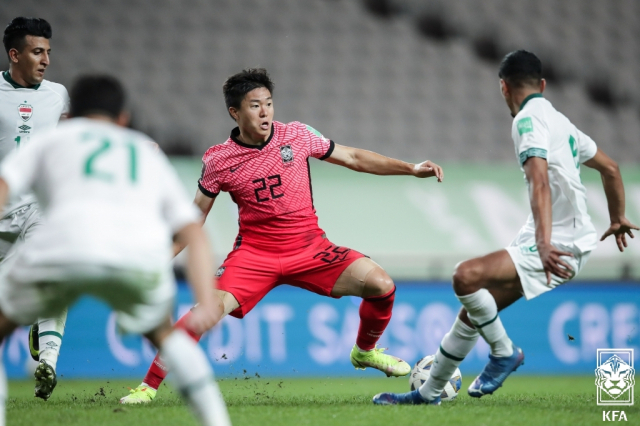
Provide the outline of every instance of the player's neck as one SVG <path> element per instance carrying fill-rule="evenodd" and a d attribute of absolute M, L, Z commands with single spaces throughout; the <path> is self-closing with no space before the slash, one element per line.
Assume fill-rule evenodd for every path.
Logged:
<path fill-rule="evenodd" d="M 543 94 L 538 90 L 526 88 L 525 89 L 519 90 L 512 95 L 511 100 L 509 106 L 514 117 L 523 107 L 525 103 L 532 97 L 537 95 L 541 96 Z"/>
<path fill-rule="evenodd" d="M 267 140 L 268 140 L 269 136 L 265 137 L 261 135 L 253 135 L 249 132 L 245 132 L 241 127 L 237 139 L 241 142 L 245 144 L 255 146 L 259 146 L 264 145 Z"/>
<path fill-rule="evenodd" d="M 39 84 L 32 84 L 28 83 L 20 72 L 14 67 L 10 65 L 8 73 L 9 73 L 9 76 L 14 83 L 22 87 L 27 88 L 31 88 L 36 86 Z"/>

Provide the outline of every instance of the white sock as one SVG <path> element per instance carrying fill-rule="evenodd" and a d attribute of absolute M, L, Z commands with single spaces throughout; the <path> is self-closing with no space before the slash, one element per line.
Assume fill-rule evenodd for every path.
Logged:
<path fill-rule="evenodd" d="M 363 353 L 369 352 L 372 350 L 367 350 L 361 349 L 356 343 L 356 347 L 358 351 L 358 352 Z"/>
<path fill-rule="evenodd" d="M 204 426 L 230 426 L 231 424 L 225 404 L 218 387 L 213 377 L 213 371 L 203 351 L 184 331 L 176 329 L 164 341 L 160 351 L 164 360 L 173 373 L 173 379 L 178 388 L 188 401 Z"/>
<path fill-rule="evenodd" d="M 57 318 L 41 319 L 38 320 L 39 334 L 38 338 L 40 351 L 39 354 L 39 360 L 46 360 L 55 371 L 64 333 L 67 315 L 67 310 L 65 309 Z"/>
<path fill-rule="evenodd" d="M 479 335 L 477 331 L 463 323 L 459 318 L 457 318 L 449 333 L 445 335 L 438 350 L 435 355 L 435 359 L 430 370 L 430 375 L 428 380 L 419 389 L 421 396 L 425 399 L 431 401 L 441 395 L 447 382 L 448 382 L 462 361 L 474 347 Z"/>
<path fill-rule="evenodd" d="M 499 317 L 497 307 L 495 300 L 488 290 L 481 289 L 476 292 L 465 296 L 457 296 L 467 311 L 469 319 L 490 346 L 492 356 L 505 357 L 513 355 L 513 346 Z"/>
<path fill-rule="evenodd" d="M 0 426 L 5 426 L 6 407 L 5 405 L 8 394 L 8 390 L 7 381 L 5 373 L 4 366 L 2 359 L 2 355 L 0 352 Z"/>

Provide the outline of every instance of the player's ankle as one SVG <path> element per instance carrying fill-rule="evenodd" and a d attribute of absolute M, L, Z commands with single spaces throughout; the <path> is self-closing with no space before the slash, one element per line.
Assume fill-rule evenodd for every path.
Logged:
<path fill-rule="evenodd" d="M 47 350 L 45 350 L 40 352 L 39 356 L 39 360 L 42 361 L 46 361 L 54 370 L 56 369 L 58 357 L 59 355 L 57 351 Z"/>
<path fill-rule="evenodd" d="M 363 353 L 369 352 L 373 350 L 376 347 L 368 349 L 362 349 L 356 342 L 356 345 L 355 345 L 358 352 Z"/>
<path fill-rule="evenodd" d="M 148 384 L 144 382 L 141 382 L 141 385 L 138 387 L 146 387 L 151 389 L 157 392 L 158 388 Z"/>
<path fill-rule="evenodd" d="M 509 338 L 505 336 L 505 338 L 501 339 L 497 342 L 491 345 L 491 349 L 490 352 L 492 356 L 499 357 L 509 357 L 513 355 L 513 343 Z"/>

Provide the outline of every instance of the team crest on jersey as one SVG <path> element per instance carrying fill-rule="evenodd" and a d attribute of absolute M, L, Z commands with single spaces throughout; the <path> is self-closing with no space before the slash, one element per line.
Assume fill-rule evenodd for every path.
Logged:
<path fill-rule="evenodd" d="M 18 110 L 19 114 L 23 121 L 28 121 L 32 116 L 33 112 L 33 108 L 31 105 L 27 104 L 20 104 L 18 108 Z"/>
<path fill-rule="evenodd" d="M 282 160 L 284 165 L 288 165 L 293 163 L 294 160 L 293 153 L 292 149 L 290 145 L 285 145 L 280 147 L 280 151 Z"/>
<path fill-rule="evenodd" d="M 215 276 L 219 278 L 222 276 L 226 268 L 227 267 L 219 267 L 217 271 L 216 272 Z"/>

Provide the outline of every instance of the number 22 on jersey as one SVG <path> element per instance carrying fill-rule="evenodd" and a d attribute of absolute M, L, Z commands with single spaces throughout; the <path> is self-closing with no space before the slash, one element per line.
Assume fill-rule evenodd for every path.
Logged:
<path fill-rule="evenodd" d="M 106 137 L 89 134 L 85 134 L 82 138 L 82 142 L 91 142 L 96 145 L 94 149 L 89 152 L 83 164 L 83 173 L 85 177 L 99 179 L 108 182 L 112 182 L 117 174 L 122 174 L 134 184 L 137 180 L 137 150 L 135 145 L 132 141 L 122 142 L 115 142 Z M 106 158 L 105 155 L 116 153 L 117 150 L 125 150 L 128 158 L 128 165 L 119 166 L 121 165 L 114 166 L 113 161 L 105 167 L 101 166 L 101 160 Z"/>

